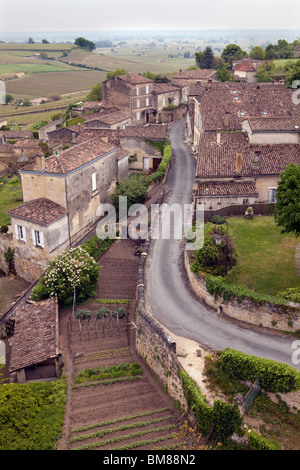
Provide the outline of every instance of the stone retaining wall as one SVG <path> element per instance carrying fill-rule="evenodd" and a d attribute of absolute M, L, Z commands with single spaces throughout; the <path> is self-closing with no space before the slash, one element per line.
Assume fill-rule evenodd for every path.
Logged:
<path fill-rule="evenodd" d="M 268 302 L 262 304 L 258 304 L 250 300 L 246 299 L 240 302 L 233 298 L 226 302 L 221 296 L 216 298 L 207 291 L 205 277 L 201 277 L 193 273 L 190 268 L 189 254 L 184 250 L 184 265 L 191 288 L 198 298 L 208 306 L 214 309 L 221 315 L 225 315 L 233 319 L 256 326 L 264 327 L 272 330 L 293 332 L 300 329 L 300 305 L 288 303 L 284 306 L 273 305 Z"/>

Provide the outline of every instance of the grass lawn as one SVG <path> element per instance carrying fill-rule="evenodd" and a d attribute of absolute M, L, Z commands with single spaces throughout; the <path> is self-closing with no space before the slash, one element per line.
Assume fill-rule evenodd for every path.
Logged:
<path fill-rule="evenodd" d="M 281 228 L 275 224 L 273 216 L 257 216 L 252 219 L 236 218 L 228 218 L 229 232 L 233 239 L 236 247 L 238 265 L 233 270 L 228 273 L 228 280 L 238 285 L 243 286 L 261 293 L 273 295 L 290 287 L 299 287 L 300 283 L 300 279 L 296 272 L 295 265 L 295 249 L 300 240 L 292 235 L 285 235 L 281 234 Z"/>
<path fill-rule="evenodd" d="M 15 177 L 9 181 L 5 184 L 0 182 L 0 226 L 4 224 L 10 224 L 10 216 L 6 212 L 11 209 L 21 204 L 23 202 L 18 199 L 22 199 L 22 195 L 21 184 L 19 178 Z"/>

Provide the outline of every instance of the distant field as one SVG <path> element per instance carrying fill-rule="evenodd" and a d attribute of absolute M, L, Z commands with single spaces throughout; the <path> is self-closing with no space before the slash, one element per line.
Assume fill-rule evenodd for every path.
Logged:
<path fill-rule="evenodd" d="M 60 95 L 78 91 L 83 92 L 90 90 L 93 85 L 104 80 L 106 76 L 106 72 L 94 71 L 81 71 L 78 69 L 72 71 L 58 72 L 47 72 L 40 74 L 27 75 L 19 79 L 7 81 L 6 88 L 8 93 L 21 95 L 25 97 L 27 95 L 39 97 L 48 97 L 54 94 Z"/>
<path fill-rule="evenodd" d="M 53 115 L 64 112 L 68 105 L 80 101 L 84 100 L 86 95 L 76 93 L 69 97 L 61 100 L 43 104 L 38 106 L 33 106 L 25 108 L 19 107 L 17 108 L 12 105 L 0 106 L 0 119 L 5 116 L 3 119 L 7 120 L 9 125 L 12 125 L 13 127 L 20 126 L 24 129 L 31 129 L 33 125 L 45 120 L 48 121 L 52 120 Z"/>
<path fill-rule="evenodd" d="M 0 75 L 13 73 L 17 73 L 21 72 L 34 74 L 38 73 L 53 72 L 60 72 L 64 70 L 70 70 L 74 69 L 66 64 L 54 61 L 50 61 L 48 62 L 43 60 L 39 62 L 35 60 L 35 63 L 29 62 L 31 63 L 20 63 L 0 64 Z"/>

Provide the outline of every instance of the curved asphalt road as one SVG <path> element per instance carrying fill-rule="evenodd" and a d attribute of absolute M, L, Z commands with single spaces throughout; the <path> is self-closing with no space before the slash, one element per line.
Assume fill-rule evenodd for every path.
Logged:
<path fill-rule="evenodd" d="M 295 350 L 292 346 L 295 339 L 287 339 L 274 335 L 257 332 L 237 325 L 209 311 L 196 300 L 189 292 L 181 275 L 179 266 L 180 252 L 180 240 L 168 240 L 158 239 L 152 241 L 146 268 L 146 303 L 152 314 L 157 320 L 177 335 L 186 337 L 196 341 L 203 346 L 216 350 L 221 350 L 228 347 L 253 355 L 287 363 L 299 370 L 300 366 L 292 362 L 292 355 L 297 353 L 297 349 L 300 349 L 300 342 Z M 185 118 L 169 125 L 169 132 L 175 157 L 172 162 L 168 176 L 167 183 L 169 190 L 164 202 L 171 204 L 190 204 L 192 188 L 195 176 L 195 160 L 188 148 L 184 143 L 184 136 Z M 300 353 L 295 357 L 300 360 Z"/>

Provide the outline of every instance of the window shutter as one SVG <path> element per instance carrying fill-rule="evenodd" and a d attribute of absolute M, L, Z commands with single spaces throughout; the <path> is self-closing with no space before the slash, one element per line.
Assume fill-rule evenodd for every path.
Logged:
<path fill-rule="evenodd" d="M 96 176 L 96 172 L 95 172 L 93 173 L 92 174 L 92 191 L 95 191 L 97 188 Z"/>
<path fill-rule="evenodd" d="M 35 245 L 36 245 L 35 232 L 35 230 L 32 230 L 32 244 Z"/>
<path fill-rule="evenodd" d="M 39 232 L 40 238 L 40 246 L 44 248 L 44 237 L 43 232 Z"/>
<path fill-rule="evenodd" d="M 15 236 L 18 241 L 19 239 L 19 232 L 18 225 L 16 225 L 14 226 L 15 230 Z"/>
<path fill-rule="evenodd" d="M 27 240 L 26 234 L 26 230 L 24 226 L 23 227 L 23 239 L 25 243 Z"/>

